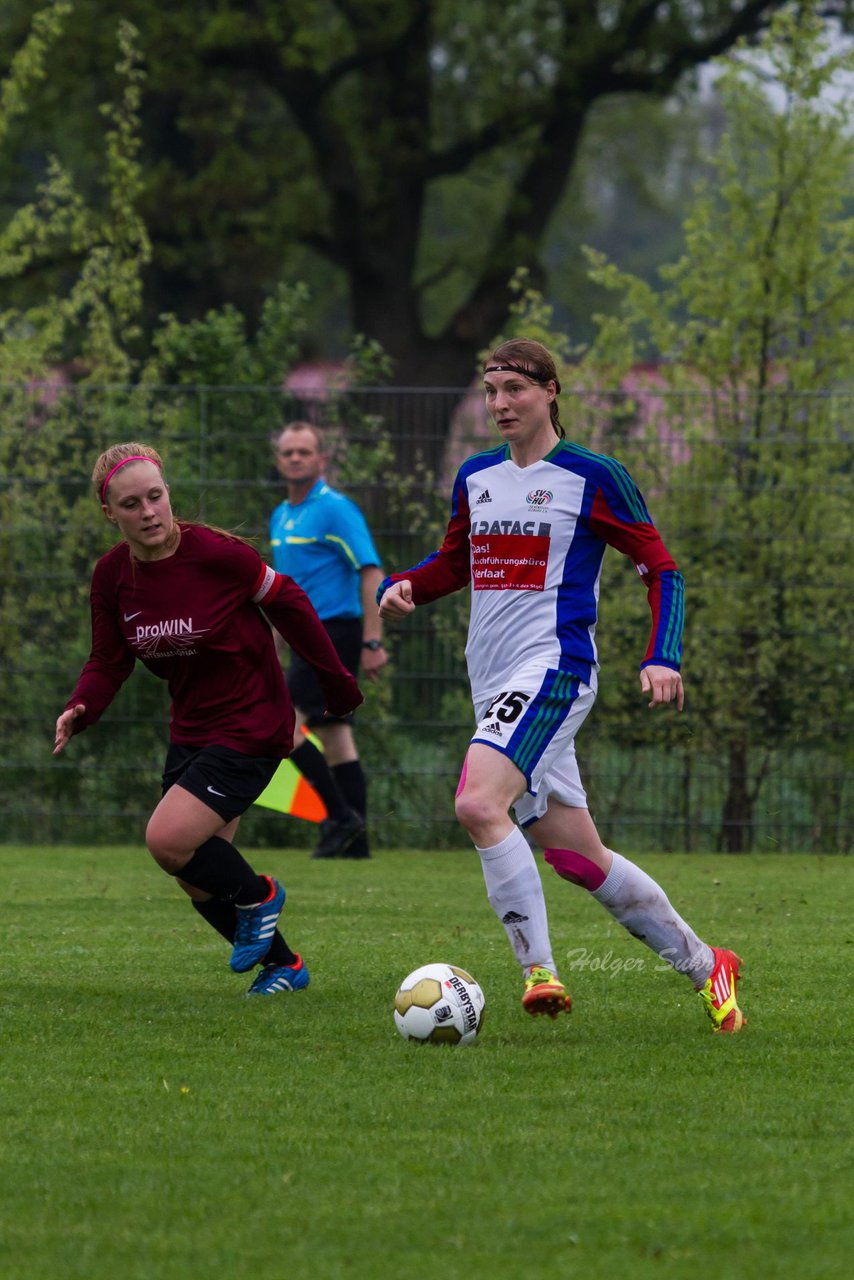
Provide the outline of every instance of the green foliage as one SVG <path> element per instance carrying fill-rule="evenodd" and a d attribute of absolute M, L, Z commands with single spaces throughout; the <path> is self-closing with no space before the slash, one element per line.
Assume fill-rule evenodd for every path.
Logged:
<path fill-rule="evenodd" d="M 740 49 L 726 62 L 721 87 L 729 124 L 714 165 L 715 181 L 701 186 L 686 223 L 685 255 L 663 271 L 660 292 L 592 253 L 592 277 L 620 297 L 619 313 L 601 320 L 599 337 L 584 363 L 615 378 L 653 351 L 664 357 L 661 375 L 672 390 L 704 391 L 682 436 L 690 451 L 677 486 L 674 475 L 655 502 L 662 525 L 693 550 L 687 564 L 689 615 L 686 653 L 694 738 L 706 748 L 726 743 L 733 775 L 722 818 L 728 847 L 741 849 L 771 752 L 780 743 L 834 742 L 847 749 L 839 729 L 851 720 L 840 672 L 845 661 L 839 640 L 850 632 L 854 580 L 849 556 L 842 583 L 827 584 L 826 567 L 854 537 L 849 494 L 833 482 L 850 457 L 844 403 L 829 393 L 848 384 L 854 371 L 854 298 L 850 286 L 854 256 L 854 220 L 843 215 L 854 165 L 849 96 L 830 94 L 853 59 L 832 52 L 817 20 L 805 12 L 781 14 L 761 50 L 762 60 Z M 768 94 L 769 66 L 782 101 Z"/>
<path fill-rule="evenodd" d="M 554 315 L 555 309 L 553 304 L 545 299 L 540 289 L 531 282 L 531 273 L 526 267 L 519 267 L 510 280 L 510 289 L 513 299 L 509 311 L 509 322 L 504 331 L 492 341 L 482 354 L 486 355 L 501 343 L 512 338 L 525 337 L 542 343 L 549 348 L 554 358 L 562 384 L 565 380 L 570 367 L 577 359 L 581 349 L 572 344 L 570 338 L 556 327 Z"/>
<path fill-rule="evenodd" d="M 555 326 L 553 307 L 517 272 L 513 326 L 504 336 L 527 334 L 546 343 L 563 363 L 562 418 L 571 436 L 628 461 L 687 580 L 688 614 L 685 655 L 688 696 L 685 716 L 637 721 L 623 681 L 603 680 L 597 714 L 624 743 L 672 750 L 674 773 L 686 741 L 707 761 L 723 748 L 729 780 L 717 791 L 723 844 L 743 849 L 770 768 L 780 749 L 825 744 L 842 770 L 852 757 L 850 686 L 843 675 L 854 594 L 850 549 L 853 539 L 847 397 L 831 393 L 848 385 L 854 370 L 852 269 L 854 221 L 845 214 L 854 162 L 849 82 L 852 55 L 833 51 L 818 20 L 806 12 L 780 15 L 760 50 L 739 49 L 721 65 L 725 129 L 709 180 L 700 184 L 685 223 L 685 249 L 679 261 L 662 268 L 660 288 L 590 251 L 591 278 L 617 297 L 616 313 L 598 316 L 598 337 L 568 375 L 567 363 L 580 352 Z M 645 612 L 635 577 L 624 565 L 610 563 L 603 579 L 598 640 L 605 673 L 635 668 Z M 619 768 L 609 784 L 592 788 L 598 819 L 605 826 L 619 815 Z M 633 367 L 656 357 L 664 360 L 647 386 Z M 616 388 L 630 374 L 634 392 L 595 392 L 594 388 Z M 589 760 L 595 777 L 599 749 L 595 722 Z"/>
<path fill-rule="evenodd" d="M 69 354 L 79 357 L 87 375 L 96 381 L 126 381 L 133 365 L 127 349 L 139 335 L 142 288 L 141 272 L 151 255 L 147 233 L 136 209 L 142 183 L 138 154 L 140 144 L 138 130 L 142 80 L 135 28 L 123 20 L 116 31 L 120 57 L 116 68 L 123 86 L 119 100 L 100 109 L 109 127 L 103 139 L 104 169 L 101 181 L 106 195 L 106 208 L 97 212 L 75 188 L 72 178 L 54 157 L 49 162 L 46 180 L 40 185 L 38 200 L 18 209 L 0 234 L 0 275 L 14 278 L 30 270 L 44 258 L 68 255 L 82 264 L 68 292 L 31 305 L 24 310 L 0 313 L 0 377 L 17 379 L 42 376 L 49 365 Z M 21 53 L 29 55 L 13 68 L 5 96 L 15 111 L 23 109 L 23 89 L 29 75 L 43 74 L 45 32 L 57 41 L 61 30 L 58 20 L 71 10 L 61 5 L 37 15 L 31 36 Z"/>
<path fill-rule="evenodd" d="M 67 0 L 53 0 L 48 6 L 33 15 L 30 30 L 25 41 L 12 57 L 7 74 L 0 87 L 0 143 L 4 141 L 12 119 L 26 112 L 32 86 L 39 81 L 43 81 L 47 75 L 46 60 L 51 48 L 61 37 L 63 30 L 63 21 L 73 10 L 73 5 Z"/>
<path fill-rule="evenodd" d="M 578 226 L 619 187 L 641 195 L 644 209 L 662 208 L 671 235 L 666 187 L 674 172 L 657 151 L 663 137 L 684 139 L 678 113 L 669 120 L 659 110 L 639 127 L 634 104 L 662 98 L 714 48 L 726 48 L 739 33 L 756 33 L 787 0 L 764 0 L 736 10 L 718 0 L 674 0 L 666 5 L 581 6 L 561 0 L 525 0 L 503 5 L 423 0 L 389 2 L 325 0 L 285 7 L 277 0 L 207 4 L 126 0 L 121 12 L 139 31 L 148 77 L 143 113 L 145 178 L 141 209 L 155 248 L 147 281 L 147 328 L 167 309 L 186 322 L 231 304 L 254 325 L 275 282 L 311 271 L 321 280 L 327 313 L 313 313 L 312 338 L 327 347 L 331 328 L 340 336 L 349 305 L 350 327 L 381 341 L 405 385 L 464 385 L 483 336 L 501 327 L 508 311 L 507 279 L 519 264 L 538 271 L 546 261 L 565 306 L 579 277 Z M 31 128 L 10 133 L 9 190 L 26 203 L 42 149 L 61 147 L 63 168 L 77 173 L 82 163 L 94 188 L 98 165 L 89 160 L 97 96 L 110 97 L 116 7 L 107 0 L 75 0 L 61 43 L 52 49 L 50 82 L 38 85 Z M 18 286 L 19 297 L 51 291 L 67 260 L 45 256 Z M 14 46 L 30 17 L 27 0 L 8 0 L 0 27 L 0 57 Z M 570 186 L 586 160 L 603 153 L 598 183 Z M 644 184 L 638 173 L 638 151 L 665 181 Z M 613 216 L 623 243 L 638 233 Z M 631 257 L 649 265 L 649 248 Z M 612 177 L 615 156 L 625 177 Z"/>
<path fill-rule="evenodd" d="M 852 305 L 849 283 L 854 257 L 854 219 L 843 216 L 854 164 L 854 143 L 849 128 L 852 101 L 844 75 L 854 69 L 854 55 L 832 52 L 817 18 L 787 12 L 778 18 L 762 48 L 763 60 L 740 51 L 724 62 L 720 85 L 728 127 L 713 163 L 714 178 L 700 185 L 686 221 L 686 249 L 681 260 L 660 270 L 665 287 L 658 291 L 591 252 L 593 280 L 622 296 L 619 315 L 602 319 L 591 361 L 621 370 L 654 351 L 674 367 L 673 381 L 736 395 L 770 386 L 812 391 L 844 384 L 854 369 L 851 341 Z"/>
<path fill-rule="evenodd" d="M 596 287 L 616 286 L 624 308 L 580 369 L 572 367 L 579 348 L 556 330 L 555 314 L 524 271 L 517 274 L 510 331 L 539 335 L 564 361 L 563 417 L 572 436 L 627 460 L 689 580 L 688 709 L 682 719 L 636 715 L 634 675 L 646 623 L 642 592 L 629 568 L 615 560 L 606 570 L 600 630 L 602 662 L 622 678 L 603 681 L 599 717 L 634 751 L 670 751 L 688 796 L 705 761 L 714 772 L 747 789 L 736 827 L 759 801 L 783 748 L 801 750 L 813 783 L 796 782 L 786 811 L 798 813 L 800 847 L 840 847 L 845 707 L 851 524 L 843 401 L 822 394 L 832 381 L 850 376 L 850 230 L 838 198 L 851 156 L 842 103 L 816 95 L 837 74 L 833 57 L 782 25 L 769 56 L 784 90 L 785 110 L 771 113 L 743 52 L 725 79 L 735 115 L 720 155 L 720 179 L 702 192 L 687 228 L 686 255 L 666 272 L 663 296 L 600 261 Z M 111 813 L 132 839 L 147 801 L 154 803 L 166 729 L 164 690 L 152 677 L 136 676 L 96 733 L 77 740 L 74 761 L 55 766 L 48 795 L 43 784 L 52 723 L 87 652 L 86 589 L 92 562 L 109 544 L 85 480 L 96 453 L 116 438 L 151 440 L 165 452 L 176 509 L 262 538 L 279 490 L 267 447 L 270 432 L 303 404 L 283 390 L 283 378 L 305 340 L 310 299 L 302 284 L 271 286 L 257 325 L 233 304 L 208 308 L 200 318 L 164 317 L 148 352 L 139 341 L 140 284 L 150 249 L 138 212 L 152 192 L 140 166 L 140 40 L 124 22 L 105 129 L 88 148 L 102 172 L 95 183 L 66 163 L 50 162 L 36 202 L 22 202 L 0 234 L 0 270 L 11 287 L 62 253 L 67 277 L 51 296 L 0 313 L 0 379 L 13 382 L 0 407 L 1 658 L 8 696 L 4 699 L 2 799 L 18 830 L 55 837 L 73 823 L 83 832 L 87 812 Z M 447 840 L 450 811 L 438 816 L 468 734 L 470 711 L 461 676 L 466 597 L 463 592 L 429 611 L 429 620 L 396 636 L 395 682 L 371 691 L 364 741 L 387 814 L 405 791 L 407 831 Z M 447 502 L 407 412 L 398 423 L 362 389 L 388 376 L 388 360 L 373 338 L 360 338 L 342 381 L 322 404 L 310 404 L 340 440 L 335 477 L 365 505 L 389 567 L 412 563 L 442 538 Z M 0 132 L 19 132 L 34 89 L 61 95 L 60 81 L 45 73 L 56 50 L 82 57 L 66 4 L 51 5 L 20 30 L 18 54 L 0 92 Z M 245 102 L 214 75 L 192 96 L 216 189 L 216 208 L 250 176 L 238 155 L 248 127 Z M 573 394 L 664 340 L 679 407 L 668 416 L 677 451 L 645 429 L 636 397 Z M 146 71 L 191 80 L 199 14 L 159 8 L 165 44 L 146 48 Z M 588 773 L 607 813 L 624 812 L 633 762 L 614 758 L 593 738 Z M 306 9 L 306 39 L 287 43 L 293 65 L 330 66 L 329 4 Z M 202 22 L 205 47 L 252 37 L 255 15 L 217 6 Z M 95 0 L 78 0 L 93 58 L 116 60 L 116 27 L 96 20 Z M 87 387 L 62 389 L 55 362 L 83 355 L 72 371 Z M 294 177 L 305 158 L 276 139 L 280 161 Z M 272 5 L 265 13 L 282 39 L 290 17 Z M 272 135 L 283 123 L 274 110 L 263 118 Z M 710 411 L 699 408 L 698 387 L 710 389 Z M 91 94 L 93 82 L 79 69 L 75 83 Z M 306 184 L 316 222 L 325 215 Z M 488 17 L 478 6 L 469 31 Z M 712 802 L 701 801 L 706 829 Z M 393 450 L 389 422 L 400 432 Z"/>
<path fill-rule="evenodd" d="M 273 502 L 269 437 L 290 404 L 282 383 L 302 344 L 308 295 L 303 284 L 279 285 L 270 292 L 254 332 L 233 305 L 186 324 L 172 315 L 164 316 L 136 382 L 133 356 L 148 241 L 137 210 L 141 188 L 138 163 L 141 80 L 134 29 L 119 23 L 118 98 L 105 108 L 103 200 L 88 200 L 59 162 L 52 161 L 38 202 L 19 209 L 0 236 L 0 270 L 10 279 L 60 247 L 80 264 L 66 291 L 24 311 L 7 311 L 0 319 L 0 376 L 9 382 L 0 411 L 0 458 L 4 480 L 0 497 L 0 547 L 3 551 L 1 656 L 7 688 L 2 727 L 9 769 L 2 775 L 2 795 L 21 817 L 21 784 L 38 775 L 53 719 L 62 706 L 88 650 L 87 586 L 93 561 L 109 546 L 108 526 L 99 519 L 86 479 L 96 455 L 116 438 L 149 440 L 163 450 L 176 511 L 255 534 L 263 531 Z M 139 673 L 118 698 L 96 733 L 75 743 L 74 761 L 57 763 L 48 807 L 52 814 L 90 808 L 137 826 L 140 803 L 157 801 L 156 768 L 167 736 L 165 691 L 160 682 Z M 43 72 L 46 33 L 57 40 L 64 7 L 37 21 L 2 97 L 7 117 L 23 107 L 27 83 Z M 371 439 L 355 446 L 352 468 L 365 483 L 390 461 L 390 447 L 379 418 L 370 421 Z M 379 379 L 387 363 L 375 341 L 357 340 L 348 372 L 352 384 Z M 341 413 L 343 389 L 326 406 L 331 420 L 368 432 L 354 409 Z M 53 365 L 73 351 L 79 386 L 73 391 Z M 134 724 L 132 749 L 125 739 L 128 722 Z M 57 618 L 68 620 L 58 644 Z"/>
<path fill-rule="evenodd" d="M 145 384 L 216 386 L 270 386 L 281 380 L 297 358 L 305 326 L 305 309 L 309 299 L 306 287 L 300 283 L 292 285 L 282 283 L 277 286 L 264 304 L 259 325 L 254 335 L 249 336 L 246 318 L 231 305 L 210 312 L 202 319 L 182 323 L 173 314 L 164 315 L 152 341 L 153 353 L 142 371 L 141 382 Z"/>

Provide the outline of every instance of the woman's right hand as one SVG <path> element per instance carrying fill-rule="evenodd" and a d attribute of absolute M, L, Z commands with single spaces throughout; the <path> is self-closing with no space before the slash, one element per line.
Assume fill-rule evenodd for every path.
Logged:
<path fill-rule="evenodd" d="M 406 616 L 412 612 L 416 607 L 412 600 L 412 589 L 411 582 L 406 578 L 393 584 L 384 593 L 379 604 L 379 615 L 385 619 L 398 619 Z"/>
<path fill-rule="evenodd" d="M 54 756 L 60 754 L 73 735 L 73 722 L 84 714 L 86 709 L 85 704 L 76 704 L 75 706 L 64 711 L 58 718 L 56 724 L 55 745 L 53 751 Z"/>

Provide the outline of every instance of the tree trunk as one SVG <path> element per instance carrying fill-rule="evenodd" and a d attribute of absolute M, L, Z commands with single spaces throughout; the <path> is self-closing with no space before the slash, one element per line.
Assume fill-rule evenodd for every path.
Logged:
<path fill-rule="evenodd" d="M 748 744 L 743 737 L 728 744 L 728 788 L 722 811 L 721 845 L 724 851 L 731 853 L 749 852 L 752 842 L 753 811 L 755 796 L 751 795 L 748 783 Z"/>

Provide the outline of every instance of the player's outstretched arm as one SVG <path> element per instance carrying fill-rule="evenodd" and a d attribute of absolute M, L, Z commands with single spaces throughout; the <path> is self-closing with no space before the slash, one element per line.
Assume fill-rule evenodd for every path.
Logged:
<path fill-rule="evenodd" d="M 58 718 L 56 724 L 54 755 L 60 754 L 73 735 L 73 722 L 85 713 L 85 705 L 81 703 L 64 711 Z"/>
<path fill-rule="evenodd" d="M 393 584 L 384 593 L 379 604 L 379 612 L 381 617 L 385 619 L 398 619 L 404 617 L 413 612 L 416 607 L 412 600 L 412 586 L 410 580 L 404 579 Z"/>
<path fill-rule="evenodd" d="M 678 711 L 682 711 L 684 703 L 684 690 L 681 674 L 671 668 L 650 663 L 640 671 L 640 680 L 642 692 L 650 695 L 649 707 L 654 707 L 675 701 Z"/>

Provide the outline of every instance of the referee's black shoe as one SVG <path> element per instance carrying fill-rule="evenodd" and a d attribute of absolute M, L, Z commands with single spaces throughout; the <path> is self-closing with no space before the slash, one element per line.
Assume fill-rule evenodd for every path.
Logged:
<path fill-rule="evenodd" d="M 324 859 L 346 857 L 349 848 L 365 830 L 364 821 L 359 814 L 352 810 L 342 819 L 326 818 L 320 824 L 321 837 L 317 846 L 311 855 L 312 859 Z"/>

